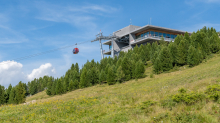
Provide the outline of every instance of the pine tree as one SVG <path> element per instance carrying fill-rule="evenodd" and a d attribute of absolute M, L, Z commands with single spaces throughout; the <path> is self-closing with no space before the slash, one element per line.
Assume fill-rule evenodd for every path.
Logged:
<path fill-rule="evenodd" d="M 107 75 L 107 82 L 110 86 L 111 85 L 115 84 L 115 74 L 113 68 L 113 66 L 109 67 Z"/>
<path fill-rule="evenodd" d="M 85 68 L 83 68 L 82 73 L 80 77 L 79 89 L 80 88 L 84 88 L 88 86 L 87 75 L 87 69 Z"/>
<path fill-rule="evenodd" d="M 154 71 L 157 75 L 158 74 L 162 72 L 163 72 L 162 69 L 161 62 L 159 58 L 160 57 L 157 57 L 154 64 L 153 63 Z"/>
<path fill-rule="evenodd" d="M 146 59 L 145 54 L 143 49 L 140 53 L 140 58 L 143 63 L 147 62 L 146 61 Z"/>
<path fill-rule="evenodd" d="M 131 73 L 132 75 L 131 70 L 130 62 L 127 57 L 124 57 L 122 61 L 122 64 L 121 64 L 123 72 L 124 72 L 125 76 L 125 80 L 127 81 L 131 79 Z"/>
<path fill-rule="evenodd" d="M 124 72 L 123 71 L 121 66 L 119 66 L 116 73 L 116 77 L 117 81 L 122 82 L 125 76 Z"/>
<path fill-rule="evenodd" d="M 54 95 L 56 95 L 56 88 L 58 80 L 58 78 L 53 82 L 51 94 Z"/>
<path fill-rule="evenodd" d="M 56 87 L 56 92 L 57 96 L 58 94 L 62 94 L 63 92 L 63 87 L 61 79 L 58 79 Z"/>
<path fill-rule="evenodd" d="M 133 50 L 133 53 L 138 54 L 139 54 L 138 50 L 138 48 L 139 50 L 138 45 L 136 45 Z"/>
<path fill-rule="evenodd" d="M 104 71 L 102 70 L 99 75 L 99 84 L 100 84 L 104 81 L 106 81 L 106 75 Z"/>
<path fill-rule="evenodd" d="M 48 96 L 52 95 L 52 87 L 53 85 L 52 78 L 49 78 L 48 80 L 46 93 L 48 94 L 46 95 L 50 95 Z"/>
<path fill-rule="evenodd" d="M 18 104 L 26 102 L 25 101 L 25 92 L 26 94 L 25 89 L 22 82 L 20 81 L 17 86 L 16 89 L 16 99 Z"/>
<path fill-rule="evenodd" d="M 145 44 L 145 51 L 144 49 L 145 53 L 146 61 L 149 61 L 151 57 L 150 58 L 151 48 L 151 44 L 149 43 L 148 42 L 146 46 Z"/>
<path fill-rule="evenodd" d="M 168 48 L 166 47 L 162 48 L 162 50 L 160 52 L 159 57 L 161 64 L 162 71 L 168 71 L 173 68 L 172 61 L 172 56 Z"/>
<path fill-rule="evenodd" d="M 181 35 L 177 35 L 177 36 L 174 41 L 174 43 L 178 46 L 181 41 L 183 38 L 183 36 Z"/>
<path fill-rule="evenodd" d="M 68 90 L 71 91 L 74 89 L 74 83 L 72 79 L 69 84 L 69 86 Z"/>
<path fill-rule="evenodd" d="M 172 57 L 173 65 L 173 66 L 178 63 L 178 52 L 177 45 L 176 44 L 171 42 L 168 46 L 170 52 Z"/>
<path fill-rule="evenodd" d="M 75 65 L 75 69 L 77 72 L 78 74 L 79 72 L 79 67 L 77 62 Z"/>
<path fill-rule="evenodd" d="M 12 89 L 12 85 L 10 84 L 6 92 L 7 96 L 6 97 L 6 103 L 8 103 L 10 95 L 10 93 Z"/>
<path fill-rule="evenodd" d="M 135 74 L 134 73 L 135 77 L 134 75 L 135 79 L 137 79 L 143 77 L 143 75 L 145 71 L 144 65 L 142 61 L 140 59 L 137 63 L 136 61 L 135 68 L 135 72 L 134 70 Z"/>
<path fill-rule="evenodd" d="M 153 58 L 155 60 L 154 58 L 155 54 L 155 53 L 157 50 L 158 46 L 157 42 L 153 42 L 152 45 L 150 55 L 151 62 Z"/>
<path fill-rule="evenodd" d="M 187 51 L 185 47 L 185 40 L 181 40 L 178 47 L 178 64 L 182 65 L 186 64 L 187 55 Z"/>
<path fill-rule="evenodd" d="M 5 104 L 5 100 L 6 102 L 5 97 L 5 92 L 3 91 L 5 91 L 1 85 L 0 86 L 0 105 Z"/>
<path fill-rule="evenodd" d="M 200 58 L 199 59 L 200 55 L 199 57 L 199 52 L 195 47 L 191 46 L 190 45 L 188 52 L 187 60 L 187 64 L 190 66 L 194 66 L 199 64 Z"/>
<path fill-rule="evenodd" d="M 9 98 L 9 104 L 15 104 L 16 102 L 16 91 L 14 86 L 11 90 Z"/>

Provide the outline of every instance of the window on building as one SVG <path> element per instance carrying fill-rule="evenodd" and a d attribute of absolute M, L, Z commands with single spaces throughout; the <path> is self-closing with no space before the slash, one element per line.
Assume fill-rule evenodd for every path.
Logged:
<path fill-rule="evenodd" d="M 159 37 L 162 37 L 163 35 L 163 33 L 159 32 Z"/>
<path fill-rule="evenodd" d="M 158 37 L 158 32 L 155 32 L 155 37 Z"/>
<path fill-rule="evenodd" d="M 166 38 L 170 38 L 170 34 L 168 34 L 167 33 Z"/>
<path fill-rule="evenodd" d="M 166 33 L 163 33 L 163 37 L 166 38 Z"/>
<path fill-rule="evenodd" d="M 174 39 L 174 35 L 171 34 L 171 39 Z"/>
<path fill-rule="evenodd" d="M 149 32 L 147 32 L 147 37 L 149 37 Z"/>
<path fill-rule="evenodd" d="M 154 31 L 150 31 L 150 36 L 154 36 Z"/>

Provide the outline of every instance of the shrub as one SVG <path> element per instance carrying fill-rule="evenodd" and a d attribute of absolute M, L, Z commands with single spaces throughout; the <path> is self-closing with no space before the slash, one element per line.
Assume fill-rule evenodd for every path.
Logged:
<path fill-rule="evenodd" d="M 192 92 L 190 93 L 186 93 L 186 90 L 183 88 L 180 89 L 178 94 L 172 96 L 172 100 L 175 102 L 179 103 L 182 102 L 188 105 L 194 104 L 195 103 L 199 101 L 201 101 L 207 97 L 203 94 L 201 93 Z"/>
<path fill-rule="evenodd" d="M 216 85 L 211 85 L 207 87 L 207 89 L 205 93 L 208 94 L 209 98 L 215 100 L 213 101 L 217 101 L 220 97 L 220 85 L 214 84 Z"/>

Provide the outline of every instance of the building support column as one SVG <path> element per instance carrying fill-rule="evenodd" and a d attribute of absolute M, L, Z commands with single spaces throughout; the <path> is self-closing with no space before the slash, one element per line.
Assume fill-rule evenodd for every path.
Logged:
<path fill-rule="evenodd" d="M 112 44 L 111 53 L 113 60 L 114 58 L 114 43 L 113 45 L 114 41 L 112 39 L 111 41 L 111 46 Z"/>
<path fill-rule="evenodd" d="M 102 60 L 104 58 L 103 53 L 102 44 L 101 43 L 101 39 L 99 39 L 100 45 L 101 57 Z"/>

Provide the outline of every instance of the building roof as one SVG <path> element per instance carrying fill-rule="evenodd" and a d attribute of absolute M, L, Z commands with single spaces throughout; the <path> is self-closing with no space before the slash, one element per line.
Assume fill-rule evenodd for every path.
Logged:
<path fill-rule="evenodd" d="M 183 31 L 169 28 L 162 27 L 151 25 L 147 25 L 142 27 L 141 27 L 134 30 L 129 33 L 134 34 L 135 34 L 143 31 L 149 29 L 153 29 L 157 30 L 166 31 L 178 33 L 183 33 L 183 34 L 187 31 Z M 191 34 L 191 32 L 187 32 L 190 34 Z"/>

